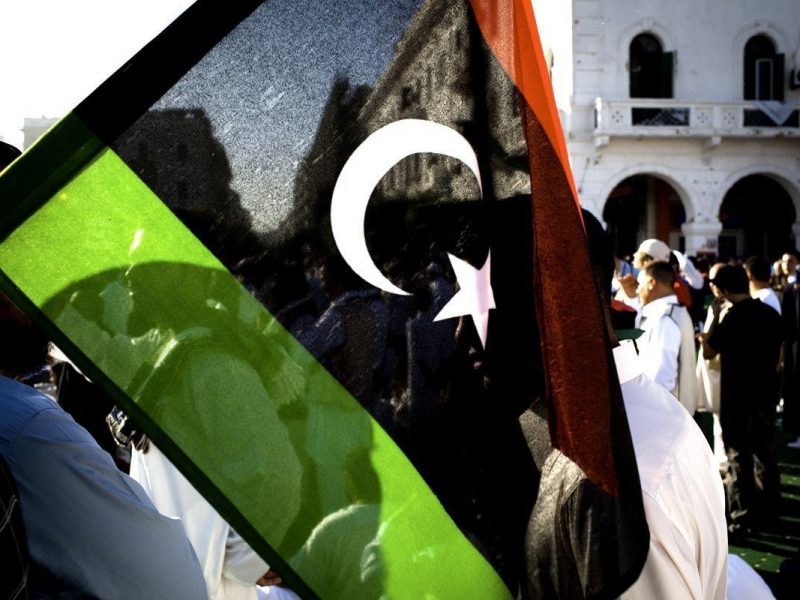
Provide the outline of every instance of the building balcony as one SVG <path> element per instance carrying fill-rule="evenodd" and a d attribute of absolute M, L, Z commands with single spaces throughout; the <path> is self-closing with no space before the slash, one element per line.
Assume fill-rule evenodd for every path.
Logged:
<path fill-rule="evenodd" d="M 753 101 L 726 102 L 706 101 L 688 101 L 676 99 L 630 99 L 612 100 L 597 97 L 595 105 L 593 138 L 596 146 L 604 146 L 612 137 L 631 138 L 708 138 L 715 144 L 725 137 L 754 138 L 800 137 L 800 105 L 776 107 L 780 110 L 772 110 Z"/>

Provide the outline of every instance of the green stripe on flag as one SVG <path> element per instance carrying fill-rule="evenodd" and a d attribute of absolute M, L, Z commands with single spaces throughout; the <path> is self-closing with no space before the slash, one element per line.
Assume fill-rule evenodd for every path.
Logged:
<path fill-rule="evenodd" d="M 405 455 L 353 397 L 262 307 L 110 149 L 101 149 L 95 158 L 0 244 L 2 286 L 25 295 L 59 331 L 55 341 L 79 356 L 79 366 L 112 391 L 155 441 L 229 521 L 276 568 L 287 562 L 321 598 L 343 597 L 343 589 L 368 590 L 369 586 L 353 579 L 372 581 L 387 598 L 509 598 L 509 593 L 497 574 L 462 534 Z M 319 512 L 300 508 L 315 504 L 303 483 L 311 472 L 318 476 L 320 497 L 338 493 L 352 504 L 319 523 Z M 311 540 L 301 549 L 294 532 L 313 530 Z M 82 136 L 78 148 L 101 147 L 99 141 Z M 50 134 L 48 143 L 58 147 L 66 132 Z"/>
<path fill-rule="evenodd" d="M 0 177 L 0 240 L 9 232 L 54 195 L 58 189 L 101 151 L 104 145 L 78 117 L 70 113 L 53 126 L 46 135 L 42 137 Z"/>

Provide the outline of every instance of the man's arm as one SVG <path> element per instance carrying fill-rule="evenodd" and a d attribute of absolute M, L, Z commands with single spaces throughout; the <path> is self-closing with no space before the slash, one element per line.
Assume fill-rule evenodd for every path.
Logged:
<path fill-rule="evenodd" d="M 698 334 L 697 338 L 701 342 L 703 357 L 706 360 L 711 360 L 716 357 L 718 353 L 725 334 L 724 330 L 720 328 L 720 317 L 722 301 L 718 298 L 713 301 L 711 308 L 713 316 L 710 324 L 705 332 Z"/>
<path fill-rule="evenodd" d="M 700 342 L 702 347 L 702 355 L 705 360 L 712 360 L 719 354 L 709 342 L 710 331 L 705 333 L 701 333 L 697 335 L 697 338 Z"/>
<path fill-rule="evenodd" d="M 179 598 L 194 599 L 206 597 L 206 587 L 196 556 L 179 522 L 160 515 L 141 487 L 133 480 L 118 470 L 109 455 L 99 447 L 89 434 L 56 405 L 38 413 L 14 440 L 9 461 L 17 483 L 32 559 L 53 575 L 86 594 L 100 598 L 136 599 L 141 598 Z"/>
<path fill-rule="evenodd" d="M 674 252 L 678 260 L 680 271 L 689 286 L 697 290 L 703 289 L 704 281 L 701 273 L 697 269 L 689 258 L 685 255 L 677 251 Z"/>
<path fill-rule="evenodd" d="M 641 302 L 637 294 L 638 283 L 636 278 L 632 274 L 628 274 L 621 277 L 617 280 L 623 292 L 622 294 L 618 294 L 618 298 L 625 304 L 637 310 L 641 310 Z"/>
<path fill-rule="evenodd" d="M 269 566 L 233 528 L 229 528 L 225 549 L 225 554 L 223 564 L 223 575 L 229 579 L 233 580 L 244 586 L 254 585 L 259 581 L 264 581 L 263 585 L 268 585 L 266 575 L 270 571 Z M 281 582 L 278 577 L 276 583 Z"/>

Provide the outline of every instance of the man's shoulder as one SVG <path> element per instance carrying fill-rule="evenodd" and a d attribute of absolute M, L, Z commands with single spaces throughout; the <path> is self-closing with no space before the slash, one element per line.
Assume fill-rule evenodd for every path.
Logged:
<path fill-rule="evenodd" d="M 739 303 L 736 305 L 744 305 L 739 313 L 742 317 L 760 321 L 767 325 L 780 326 L 781 319 L 776 310 L 763 301 L 750 298 Z"/>
<path fill-rule="evenodd" d="M 668 317 L 676 323 L 679 327 L 684 326 L 687 324 L 693 328 L 693 322 L 687 308 L 681 304 L 673 303 L 666 306 L 663 315 Z"/>
<path fill-rule="evenodd" d="M 763 304 L 760 300 L 756 300 L 752 298 L 748 298 L 734 303 L 727 312 L 725 319 L 720 325 L 727 321 L 728 326 L 744 321 L 750 321 L 756 314 L 756 319 L 761 310 Z"/>
<path fill-rule="evenodd" d="M 656 318 L 651 319 L 654 328 L 658 328 L 664 330 L 674 331 L 680 333 L 681 327 L 687 323 L 692 323 L 687 311 L 684 307 L 678 304 L 670 304 L 665 306 L 659 312 Z"/>
<path fill-rule="evenodd" d="M 33 419 L 44 411 L 53 410 L 60 411 L 59 407 L 53 400 L 36 390 L 15 380 L 0 376 L 0 414 L 4 415 L 0 422 L 0 442 L 8 442 L 12 439 Z"/>

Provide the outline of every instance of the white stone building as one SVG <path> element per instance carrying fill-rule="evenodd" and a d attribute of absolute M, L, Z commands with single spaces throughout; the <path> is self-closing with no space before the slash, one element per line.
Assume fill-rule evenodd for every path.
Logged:
<path fill-rule="evenodd" d="M 553 0 L 533 0 L 547 57 L 551 58 L 556 98 L 569 98 L 562 115 L 575 178 L 583 205 L 606 224 L 620 254 L 629 253 L 642 238 L 657 237 L 692 254 L 705 252 L 724 255 L 777 254 L 800 243 L 800 71 L 800 2 L 793 0 L 575 0 L 564 11 L 552 10 Z M 571 47 L 557 47 L 562 39 L 572 39 Z"/>
<path fill-rule="evenodd" d="M 40 117 L 42 118 L 24 118 L 24 125 L 22 130 L 24 138 L 23 141 L 23 150 L 27 150 L 34 142 L 51 128 L 60 119 L 54 118 Z"/>

